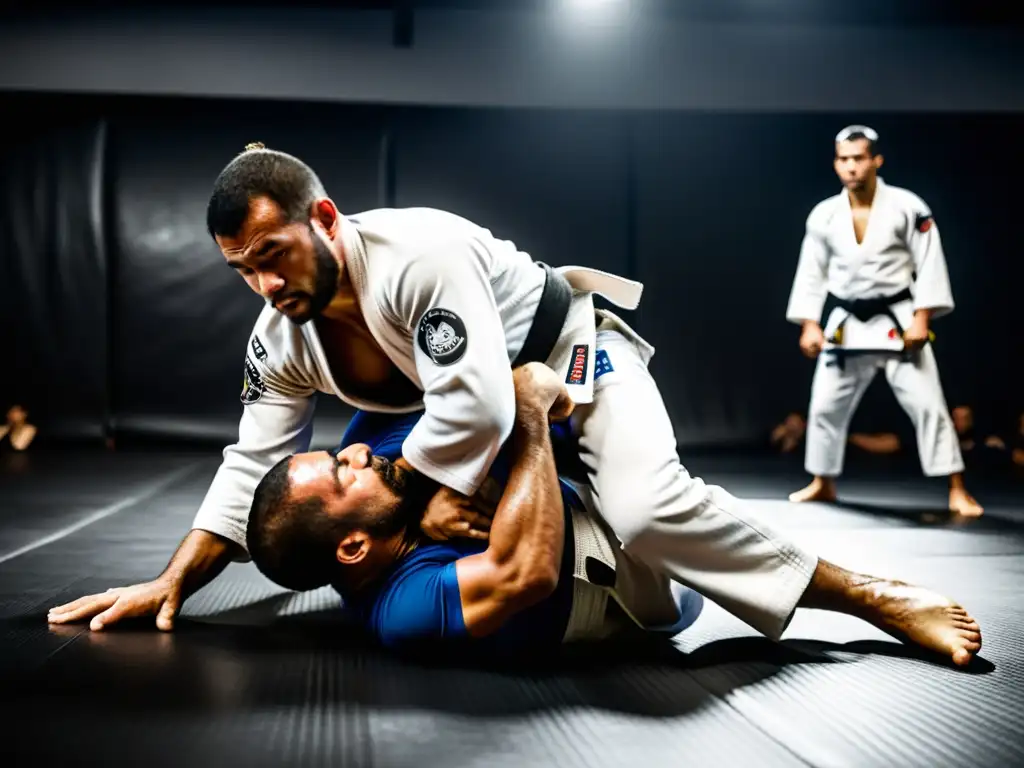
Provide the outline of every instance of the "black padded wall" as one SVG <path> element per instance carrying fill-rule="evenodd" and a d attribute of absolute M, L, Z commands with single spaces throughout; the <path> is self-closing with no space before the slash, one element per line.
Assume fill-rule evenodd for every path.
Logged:
<path fill-rule="evenodd" d="M 16 386 L 34 397 L 49 420 L 101 434 L 105 424 L 119 433 L 233 439 L 237 423 L 244 343 L 262 303 L 226 265 L 205 231 L 205 207 L 212 180 L 229 159 L 253 139 L 295 153 L 313 164 L 344 211 L 384 205 L 441 207 L 471 218 L 549 264 L 585 264 L 635 277 L 646 284 L 643 305 L 631 319 L 658 349 L 652 364 L 683 445 L 760 441 L 788 411 L 806 409 L 812 365 L 797 352 L 797 330 L 783 319 L 807 211 L 819 200 L 836 192 L 831 139 L 838 127 L 857 119 L 872 123 L 883 135 L 884 178 L 919 194 L 932 206 L 943 235 L 958 311 L 936 323 L 936 347 L 950 404 L 967 403 L 1003 421 L 1024 408 L 1019 384 L 1024 341 L 1011 318 L 1024 273 L 1018 253 L 1016 184 L 1024 169 L 1017 147 L 1024 123 L 1019 115 L 701 113 L 386 107 L 260 102 L 113 98 L 85 100 L 58 121 L 37 120 L 9 143 L 4 155 L 3 278 L 18 289 L 3 307 L 19 374 L 4 376 L 4 396 Z M 873 431 L 906 431 L 908 423 L 881 382 L 869 394 L 854 426 Z M 326 397 L 317 411 L 330 419 L 348 410 Z"/>
<path fill-rule="evenodd" d="M 107 245 L 103 239 L 106 169 L 106 124 L 98 111 L 76 99 L 65 99 L 58 119 L 52 119 L 53 99 L 8 97 L 3 101 L 17 118 L 9 121 L 7 140 L 0 154 L 0 283 L 3 287 L 2 314 L 4 357 L 0 370 L 0 415 L 15 401 L 27 407 L 31 419 L 42 426 L 46 436 L 97 438 L 103 434 L 109 405 L 107 329 Z"/>
<path fill-rule="evenodd" d="M 112 305 L 115 321 L 116 418 L 119 431 L 232 438 L 241 412 L 239 401 L 246 341 L 263 303 L 228 266 L 206 230 L 205 211 L 213 181 L 226 163 L 253 140 L 299 156 L 314 168 L 342 210 L 355 211 L 379 205 L 381 125 L 378 113 L 371 109 L 282 104 L 147 101 L 124 106 L 112 127 L 112 148 L 116 170 L 114 288 Z M 339 412 L 336 398 L 319 405 L 321 415 Z"/>
<path fill-rule="evenodd" d="M 936 348 L 950 405 L 968 402 L 998 420 L 1024 407 L 1019 386 L 1024 339 L 1013 331 L 1008 310 L 1024 277 L 1013 227 L 1018 203 L 1013 188 L 1024 166 L 1013 147 L 1024 122 L 1018 116 L 653 114 L 639 119 L 636 132 L 636 247 L 639 278 L 648 286 L 641 314 L 643 330 L 659 350 L 652 367 L 661 381 L 681 442 L 710 443 L 755 440 L 791 410 L 806 411 L 813 364 L 799 356 L 798 329 L 783 320 L 806 218 L 814 204 L 840 190 L 832 168 L 832 137 L 841 126 L 860 119 L 876 127 L 883 137 L 883 179 L 916 192 L 932 206 L 943 237 L 957 308 L 952 316 L 935 322 Z M 872 430 L 903 431 L 909 424 L 882 383 L 873 389 L 853 426 Z"/>

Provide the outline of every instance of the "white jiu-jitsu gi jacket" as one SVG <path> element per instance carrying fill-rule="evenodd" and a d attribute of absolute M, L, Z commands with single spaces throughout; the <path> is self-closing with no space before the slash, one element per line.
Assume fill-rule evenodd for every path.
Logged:
<path fill-rule="evenodd" d="M 917 309 L 931 309 L 934 319 L 954 311 L 954 303 L 941 238 L 930 209 L 920 197 L 905 189 L 888 185 L 879 177 L 863 243 L 857 244 L 848 194 L 845 190 L 817 204 L 809 214 L 787 310 L 787 320 L 799 324 L 806 320 L 820 322 L 827 294 L 846 300 L 865 299 L 894 295 L 909 287 L 914 298 L 893 305 L 892 309 L 904 331 L 908 328 Z M 848 349 L 901 351 L 904 345 L 889 317 L 879 316 L 864 324 L 838 306 L 830 314 L 824 330 L 826 340 L 832 339 L 837 328 L 843 325 L 841 346 Z"/>
<path fill-rule="evenodd" d="M 245 529 L 255 487 L 266 472 L 287 454 L 307 450 L 312 432 L 313 395 L 320 391 L 366 411 L 407 412 L 423 409 L 424 414 L 403 445 L 403 455 L 416 470 L 468 496 L 476 492 L 512 428 L 515 406 L 511 367 L 525 340 L 545 283 L 543 269 L 511 242 L 497 239 L 487 230 L 453 214 L 422 208 L 374 210 L 344 219 L 341 226 L 346 265 L 367 326 L 388 357 L 423 392 L 421 400 L 401 409 L 349 396 L 336 385 L 313 321 L 299 327 L 268 305 L 259 316 L 249 340 L 244 363 L 243 409 L 237 442 L 227 447 L 220 467 L 194 520 L 194 527 L 221 535 L 245 547 Z M 596 329 L 593 292 L 621 307 L 636 308 L 643 286 L 593 269 L 568 267 L 559 270 L 574 288 L 571 306 L 558 343 L 546 363 L 563 377 L 576 404 L 592 402 Z M 637 341 L 649 356 L 654 350 L 616 318 L 622 330 Z"/>

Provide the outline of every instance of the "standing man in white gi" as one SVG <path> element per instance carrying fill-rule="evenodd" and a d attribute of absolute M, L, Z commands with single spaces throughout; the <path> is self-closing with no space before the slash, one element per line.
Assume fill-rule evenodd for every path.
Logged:
<path fill-rule="evenodd" d="M 512 367 L 535 360 L 558 372 L 576 406 L 571 422 L 598 510 L 626 550 L 643 563 L 711 599 L 766 636 L 778 640 L 798 606 L 834 605 L 836 593 L 858 588 L 836 569 L 773 531 L 726 491 L 691 476 L 680 463 L 673 427 L 647 364 L 654 350 L 611 312 L 594 309 L 594 292 L 621 306 L 636 307 L 641 286 L 611 275 L 574 266 L 553 271 L 485 229 L 455 215 L 431 209 L 376 210 L 345 218 L 337 209 L 314 172 L 297 158 L 257 146 L 236 157 L 218 176 L 208 209 L 208 228 L 228 262 L 267 303 L 246 346 L 239 441 L 224 450 L 224 460 L 188 534 L 162 575 L 152 582 L 88 597 L 54 610 L 51 621 L 91 620 L 92 629 L 102 629 L 126 616 L 157 615 L 157 627 L 169 630 L 183 600 L 233 560 L 246 560 L 246 524 L 256 486 L 270 468 L 285 457 L 308 449 L 314 393 L 323 392 L 369 412 L 424 412 L 403 442 L 400 464 L 441 486 L 425 512 L 456 508 L 481 487 L 498 452 L 512 430 L 515 411 Z M 977 641 L 954 626 L 962 609 L 946 599 L 925 594 L 906 610 L 922 610 L 944 649 L 959 664 L 967 661 Z M 352 480 L 342 468 L 339 485 Z"/>
<path fill-rule="evenodd" d="M 801 325 L 800 348 L 811 359 L 817 358 L 807 421 L 805 468 L 814 478 L 807 487 L 789 496 L 792 501 L 836 501 L 836 479 L 842 472 L 848 427 L 855 409 L 879 370 L 883 370 L 894 394 L 914 423 L 922 470 L 927 477 L 949 476 L 949 510 L 976 518 L 984 510 L 964 487 L 964 466 L 955 429 L 945 400 L 931 338 L 930 320 L 952 313 L 954 303 L 939 231 L 929 206 L 913 192 L 886 184 L 877 173 L 883 162 L 875 130 L 858 124 L 843 129 L 835 138 L 835 170 L 845 190 L 817 204 L 809 214 L 786 316 L 788 321 Z M 826 299 L 830 293 L 837 303 L 823 330 L 820 324 Z"/>

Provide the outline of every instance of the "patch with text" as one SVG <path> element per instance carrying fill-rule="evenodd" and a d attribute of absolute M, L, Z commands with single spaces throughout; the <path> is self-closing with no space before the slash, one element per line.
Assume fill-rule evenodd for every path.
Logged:
<path fill-rule="evenodd" d="M 265 348 L 257 336 L 254 335 L 252 339 L 251 345 L 257 359 L 262 362 L 267 360 L 267 353 Z"/>
<path fill-rule="evenodd" d="M 243 379 L 243 385 L 240 397 L 240 401 L 244 404 L 248 405 L 256 402 L 262 397 L 265 392 L 265 384 L 261 374 L 254 363 L 246 355 Z"/>
<path fill-rule="evenodd" d="M 589 346 L 585 344 L 574 345 L 570 359 L 569 366 L 565 380 L 566 384 L 580 385 L 585 384 L 588 364 L 588 354 Z"/>
<path fill-rule="evenodd" d="M 465 353 L 468 341 L 467 329 L 461 318 L 453 312 L 442 308 L 435 308 L 427 311 L 420 320 L 417 332 L 417 342 L 420 348 L 436 365 L 445 366 L 458 362 Z"/>

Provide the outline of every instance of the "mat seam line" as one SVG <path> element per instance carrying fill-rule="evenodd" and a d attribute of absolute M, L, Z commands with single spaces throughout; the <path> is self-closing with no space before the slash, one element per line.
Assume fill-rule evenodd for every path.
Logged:
<path fill-rule="evenodd" d="M 702 683 L 692 672 L 687 672 L 696 685 L 707 692 L 713 697 L 721 701 L 752 727 L 771 741 L 793 756 L 800 764 L 812 768 L 818 768 L 814 764 L 808 761 L 787 744 L 765 729 L 733 704 L 730 698 L 721 695 L 716 691 Z"/>
<path fill-rule="evenodd" d="M 175 481 L 186 477 L 199 466 L 200 462 L 196 461 L 172 471 L 155 483 L 147 490 L 134 497 L 129 497 L 129 502 L 121 508 L 117 508 L 121 501 L 101 509 L 86 516 L 85 521 L 81 521 L 31 543 L 0 556 L 0 565 L 23 555 L 44 547 L 61 540 L 95 523 L 121 513 L 151 498 L 161 490 Z M 112 511 L 102 514 L 105 509 L 112 509 Z"/>

